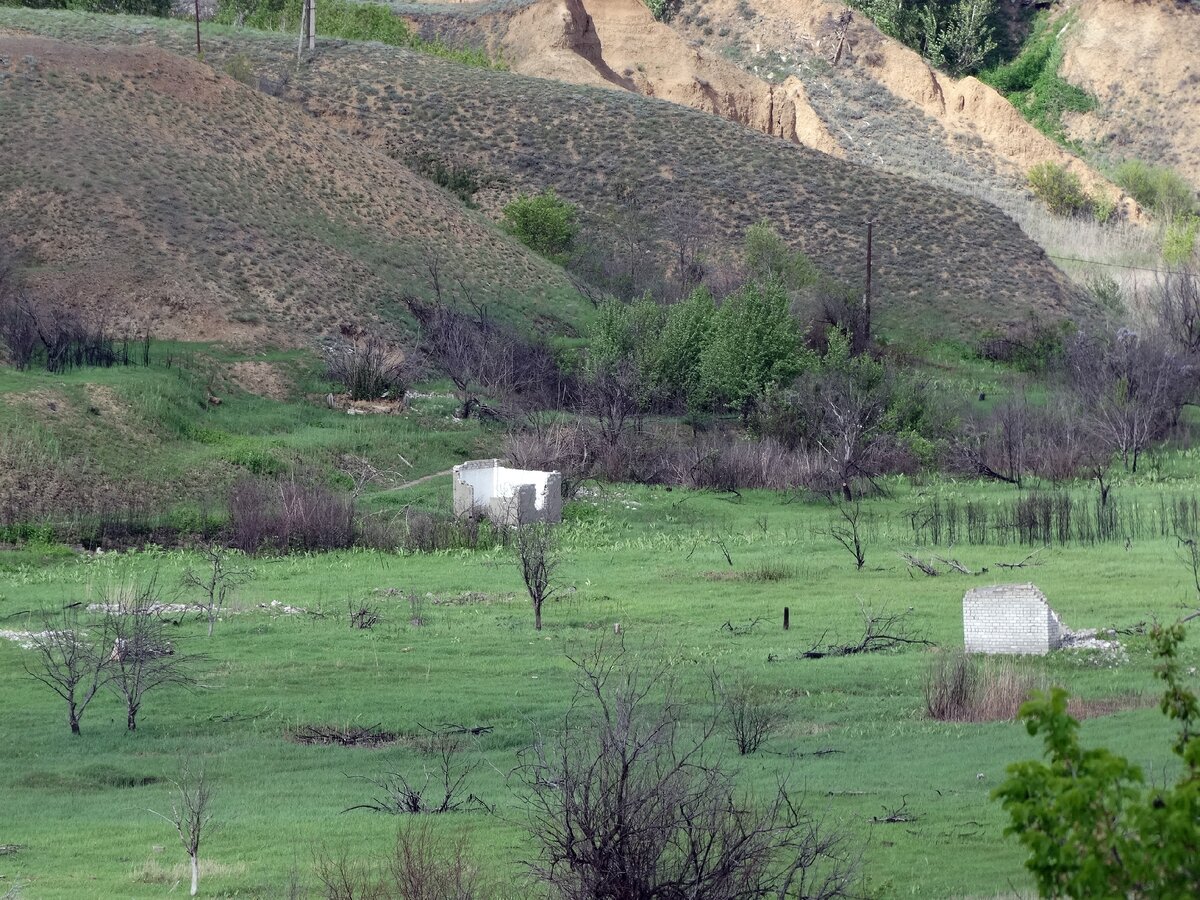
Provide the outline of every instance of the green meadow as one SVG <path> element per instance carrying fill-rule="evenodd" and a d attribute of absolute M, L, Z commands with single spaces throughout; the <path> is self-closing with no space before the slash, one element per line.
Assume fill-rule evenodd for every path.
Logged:
<path fill-rule="evenodd" d="M 851 836 L 862 854 L 865 887 L 876 896 L 992 896 L 1030 893 L 1016 840 L 1005 837 L 1002 810 L 989 796 L 1010 762 L 1038 755 L 1040 746 L 1019 723 L 949 724 L 926 717 L 924 688 L 931 661 L 962 646 L 961 598 L 972 585 L 1033 580 L 1071 628 L 1102 628 L 1176 618 L 1195 592 L 1172 535 L 1142 536 L 1125 543 L 1051 545 L 1022 570 L 1000 570 L 1038 548 L 1016 543 L 917 547 L 910 512 L 934 498 L 1004 505 L 1016 489 L 968 482 L 891 480 L 885 496 L 865 502 L 867 559 L 862 571 L 828 535 L 833 510 L 819 499 L 759 492 L 724 495 L 590 482 L 566 508 L 555 594 L 537 634 L 512 551 L 502 548 L 424 553 L 360 551 L 253 559 L 254 579 L 241 587 L 210 638 L 198 616 L 182 615 L 169 631 L 179 653 L 200 655 L 195 689 L 168 687 L 148 694 L 136 733 L 127 732 L 117 698 L 102 694 L 86 712 L 78 738 L 68 732 L 64 703 L 24 673 L 32 654 L 15 640 L 0 640 L 0 843 L 20 846 L 0 859 L 0 887 L 31 897 L 149 897 L 186 890 L 186 857 L 170 827 L 150 812 L 169 806 L 169 784 L 185 759 L 203 762 L 215 790 L 215 831 L 201 852 L 202 896 L 293 896 L 296 883 L 312 886 L 314 859 L 329 853 L 382 857 L 411 818 L 349 808 L 379 795 L 363 778 L 396 772 L 419 784 L 437 766 L 422 742 L 423 729 L 488 729 L 462 739 L 453 764 L 470 770 L 463 788 L 489 806 L 426 817 L 440 835 L 463 835 L 497 898 L 529 894 L 525 863 L 536 857 L 536 841 L 526 832 L 518 753 L 555 729 L 575 692 L 575 671 L 568 660 L 621 632 L 627 651 L 664 662 L 701 722 L 710 710 L 709 673 L 743 679 L 784 705 L 786 720 L 759 752 L 740 758 L 726 734 L 717 735 L 723 758 L 749 794 L 765 794 L 785 778 L 815 815 Z M 0 555 L 0 629 L 37 631 L 40 611 L 100 599 L 156 573 L 165 600 L 196 600 L 177 586 L 196 555 L 178 550 L 96 553 L 27 544 Z M 1156 691 L 1148 638 L 1121 634 L 1121 652 L 1063 651 L 1016 665 L 1085 699 L 1124 698 L 1130 709 L 1086 720 L 1083 739 L 1129 755 L 1157 782 L 1174 776 L 1169 724 L 1153 705 Z M 914 634 L 933 643 L 840 658 L 807 659 L 807 649 L 860 638 L 864 610 L 902 612 Z M 1162 498 L 1193 492 L 1187 459 L 1169 459 L 1139 482 L 1128 477 L 1114 490 L 1153 520 Z M 307 726 L 381 726 L 399 739 L 380 748 L 302 745 L 291 737 Z M 927 576 L 910 568 L 899 553 L 945 556 L 984 574 Z M 445 476 L 386 499 L 428 506 L 445 504 L 451 485 Z M 349 627 L 349 608 L 366 603 L 381 619 L 370 630 Z M 370 427 L 405 432 L 405 417 L 375 417 Z"/>

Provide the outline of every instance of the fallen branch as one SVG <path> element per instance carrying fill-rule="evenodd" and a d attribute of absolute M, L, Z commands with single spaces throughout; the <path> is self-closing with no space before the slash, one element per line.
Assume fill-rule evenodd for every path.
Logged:
<path fill-rule="evenodd" d="M 871 822 L 877 824 L 886 824 L 909 823 L 916 821 L 916 816 L 906 811 L 907 803 L 906 796 L 902 798 L 902 803 L 899 807 L 888 810 L 887 806 L 883 807 L 886 813 L 884 817 L 874 816 L 871 818 Z"/>
<path fill-rule="evenodd" d="M 975 576 L 984 574 L 988 571 L 986 567 L 982 568 L 979 572 L 973 572 L 956 559 L 948 559 L 938 556 L 934 556 L 933 558 L 952 569 L 962 574 L 970 576 Z"/>
<path fill-rule="evenodd" d="M 816 659 L 872 653 L 890 650 L 907 645 L 933 646 L 933 642 L 912 630 L 908 623 L 908 618 L 913 611 L 911 607 L 903 613 L 875 613 L 864 606 L 862 612 L 864 619 L 864 630 L 862 638 L 856 643 L 820 646 L 825 634 L 807 650 L 800 654 L 802 659 Z"/>
<path fill-rule="evenodd" d="M 1043 547 L 1032 552 L 1018 562 L 1014 563 L 997 562 L 996 565 L 1001 568 L 1012 569 L 1025 568 L 1027 565 L 1036 566 L 1043 564 L 1043 560 L 1035 560 L 1034 558 L 1047 548 Z"/>
<path fill-rule="evenodd" d="M 900 555 L 908 564 L 910 569 L 915 568 L 919 570 L 928 576 L 933 577 L 939 576 L 941 573 L 931 564 L 923 561 L 911 554 L 901 552 Z"/>

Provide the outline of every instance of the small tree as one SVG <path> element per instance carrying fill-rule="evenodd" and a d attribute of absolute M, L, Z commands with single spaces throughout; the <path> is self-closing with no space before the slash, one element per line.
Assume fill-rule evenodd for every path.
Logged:
<path fill-rule="evenodd" d="M 25 662 L 25 670 L 30 676 L 54 691 L 66 702 L 69 728 L 73 734 L 80 734 L 80 721 L 90 702 L 111 677 L 111 672 L 106 665 L 106 654 L 111 634 L 107 621 L 102 622 L 99 628 L 89 633 L 82 628 L 77 606 L 73 605 L 63 609 L 60 617 L 45 616 L 42 631 L 32 637 L 32 649 L 37 660 L 33 663 Z"/>
<path fill-rule="evenodd" d="M 378 338 L 373 337 L 358 345 L 349 345 L 329 349 L 326 353 L 327 377 L 345 390 L 353 401 L 370 401 L 386 397 L 403 398 L 407 388 L 406 365 L 404 354 Z"/>
<path fill-rule="evenodd" d="M 1043 895 L 1075 897 L 1200 897 L 1200 831 L 1196 824 L 1200 819 L 1200 712 L 1195 695 L 1182 686 L 1178 651 L 1186 633 L 1179 623 L 1168 627 L 1156 626 L 1151 634 L 1160 661 L 1156 672 L 1166 687 L 1160 708 L 1181 726 L 1172 750 L 1183 760 L 1184 770 L 1176 784 L 1145 787 L 1142 769 L 1104 748 L 1083 750 L 1078 737 L 1079 722 L 1067 713 L 1067 692 L 1060 688 L 1038 694 L 1020 709 L 1030 735 L 1043 734 L 1047 761 L 1025 761 L 1008 766 L 1009 777 L 994 793 L 1012 819 L 1006 833 L 1016 834 L 1030 855 L 1026 863 Z"/>
<path fill-rule="evenodd" d="M 545 523 L 519 524 L 516 529 L 515 542 L 518 563 L 521 569 L 523 579 L 533 606 L 535 618 L 535 630 L 541 631 L 542 626 L 542 609 L 545 601 L 556 592 L 550 582 L 561 561 L 558 552 L 556 535 L 552 526 Z"/>
<path fill-rule="evenodd" d="M 576 207 L 568 201 L 560 198 L 552 188 L 548 188 L 539 195 L 521 194 L 504 207 L 504 227 L 519 240 L 534 251 L 553 260 L 561 262 L 572 247 L 578 230 Z"/>
<path fill-rule="evenodd" d="M 194 897 L 198 893 L 199 873 L 199 853 L 202 839 L 210 837 L 215 828 L 212 824 L 211 802 L 212 796 L 211 785 L 207 782 L 203 765 L 193 770 L 190 763 L 184 763 L 179 780 L 170 782 L 173 788 L 169 813 L 148 810 L 173 825 L 189 858 L 191 873 L 190 895 Z"/>
<path fill-rule="evenodd" d="M 183 587 L 198 589 L 202 595 L 200 604 L 206 616 L 208 625 L 208 637 L 212 636 L 215 622 L 220 615 L 233 591 L 254 576 L 250 568 L 234 565 L 233 552 L 217 544 L 211 544 L 200 552 L 201 559 L 206 565 L 202 570 L 196 571 L 190 568 L 185 571 L 182 577 Z"/>
<path fill-rule="evenodd" d="M 865 565 L 865 544 L 863 538 L 863 527 L 861 503 L 855 500 L 853 503 L 841 502 L 836 503 L 837 516 L 833 518 L 826 533 L 847 551 L 854 558 L 857 570 L 862 570 Z"/>
<path fill-rule="evenodd" d="M 128 731 L 136 730 L 137 718 L 146 694 L 159 687 L 171 684 L 189 686 L 195 682 L 189 668 L 195 658 L 178 654 L 167 639 L 165 624 L 157 613 L 162 604 L 158 593 L 156 576 L 152 576 L 144 586 L 135 589 L 131 598 L 125 598 L 115 604 L 106 604 L 110 610 L 106 613 L 107 632 L 113 635 L 114 641 L 107 663 L 110 672 L 109 687 L 125 702 Z"/>

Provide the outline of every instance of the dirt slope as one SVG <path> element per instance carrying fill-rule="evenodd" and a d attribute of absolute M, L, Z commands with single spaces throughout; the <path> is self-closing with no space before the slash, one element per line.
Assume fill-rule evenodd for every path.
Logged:
<path fill-rule="evenodd" d="M 1196 187 L 1200 189 L 1200 7 L 1163 0 L 1079 0 L 1071 5 L 1076 19 L 1064 36 L 1064 56 L 1061 75 L 1100 99 L 1100 109 L 1074 118 L 1067 123 L 1071 136 L 1084 141 L 1096 141 L 1115 159 L 1135 157 L 1174 167 Z"/>
<path fill-rule="evenodd" d="M 691 0 L 691 15 L 679 17 L 674 26 L 694 40 L 703 40 L 752 71 L 770 72 L 770 78 L 799 77 L 818 113 L 848 155 L 920 177 L 940 178 L 959 169 L 963 179 L 982 178 L 1023 186 L 1028 169 L 1047 160 L 1064 165 L 1078 173 L 1091 190 L 1115 197 L 1120 193 L 1102 175 L 1037 131 L 997 92 L 972 77 L 956 79 L 932 69 L 917 53 L 881 33 L 868 18 L 833 0 L 752 0 L 746 5 L 733 0 Z M 927 146 L 925 160 L 915 154 L 911 141 Z M 931 171 L 928 157 L 940 158 Z"/>
<path fill-rule="evenodd" d="M 773 85 L 722 59 L 718 54 L 687 41 L 667 25 L 656 22 L 643 0 L 540 0 L 514 15 L 498 46 L 516 72 L 575 83 L 621 88 L 719 115 L 757 130 L 839 156 L 842 150 L 808 103 L 804 85 L 795 78 Z"/>
<path fill-rule="evenodd" d="M 399 322 L 398 292 L 426 290 L 425 261 L 436 256 L 467 279 L 478 299 L 502 301 L 533 316 L 572 320 L 582 301 L 558 271 L 494 229 L 488 222 L 388 157 L 285 104 L 245 87 L 206 66 L 153 47 L 94 46 L 0 32 L 0 241 L 22 255 L 34 288 L 104 312 L 110 320 L 167 337 L 294 343 L 345 327 Z"/>

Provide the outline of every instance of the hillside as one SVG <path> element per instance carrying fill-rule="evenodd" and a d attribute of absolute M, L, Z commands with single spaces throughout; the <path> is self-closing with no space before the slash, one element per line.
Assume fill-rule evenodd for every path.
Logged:
<path fill-rule="evenodd" d="M 369 146 L 203 65 L 153 47 L 91 45 L 9 34 L 0 36 L 0 139 L 6 164 L 0 170 L 0 242 L 24 264 L 32 288 L 101 311 L 112 322 L 165 337 L 292 344 L 345 327 L 393 326 L 401 320 L 397 296 L 404 291 L 428 292 L 427 262 L 438 258 L 446 277 L 462 277 L 475 298 L 569 329 L 583 313 L 583 302 L 558 269 L 531 254 L 451 196 Z"/>
<path fill-rule="evenodd" d="M 409 18 L 453 39 L 488 43 L 520 72 L 585 84 L 600 84 L 669 100 L 714 113 L 822 151 L 973 194 L 1010 200 L 1024 193 L 1027 170 L 1043 161 L 1064 165 L 1076 172 L 1093 192 L 1116 198 L 1120 192 L 1103 175 L 1038 131 L 1000 94 L 974 77 L 957 79 L 933 69 L 919 54 L 881 33 L 870 19 L 833 0 L 688 0 L 667 24 L 656 22 L 643 0 L 538 0 L 503 4 L 467 3 L 453 7 L 416 3 L 394 5 Z"/>
<path fill-rule="evenodd" d="M 581 207 L 588 222 L 617 239 L 628 237 L 627 223 L 664 235 L 679 216 L 702 225 L 718 249 L 737 243 L 746 227 L 766 218 L 825 271 L 851 284 L 862 283 L 865 219 L 875 225 L 875 285 L 884 324 L 921 336 L 963 335 L 1040 315 L 1051 319 L 1081 312 L 1081 299 L 1059 271 L 1010 219 L 988 204 L 955 193 L 932 191 L 925 183 L 873 171 L 680 106 L 612 90 L 571 86 L 501 71 L 464 67 L 446 60 L 382 46 L 329 41 L 296 74 L 294 43 L 288 38 L 218 32 L 206 38 L 206 58 L 217 68 L 238 57 L 260 76 L 287 84 L 279 94 L 316 118 L 402 160 L 426 154 L 472 170 L 485 185 L 475 198 L 491 211 L 515 192 L 551 186 Z M 0 12 L 0 19 L 95 40 L 151 40 L 186 53 L 188 31 L 177 24 L 126 26 L 127 20 Z M 281 108 L 273 114 L 295 121 Z"/>

